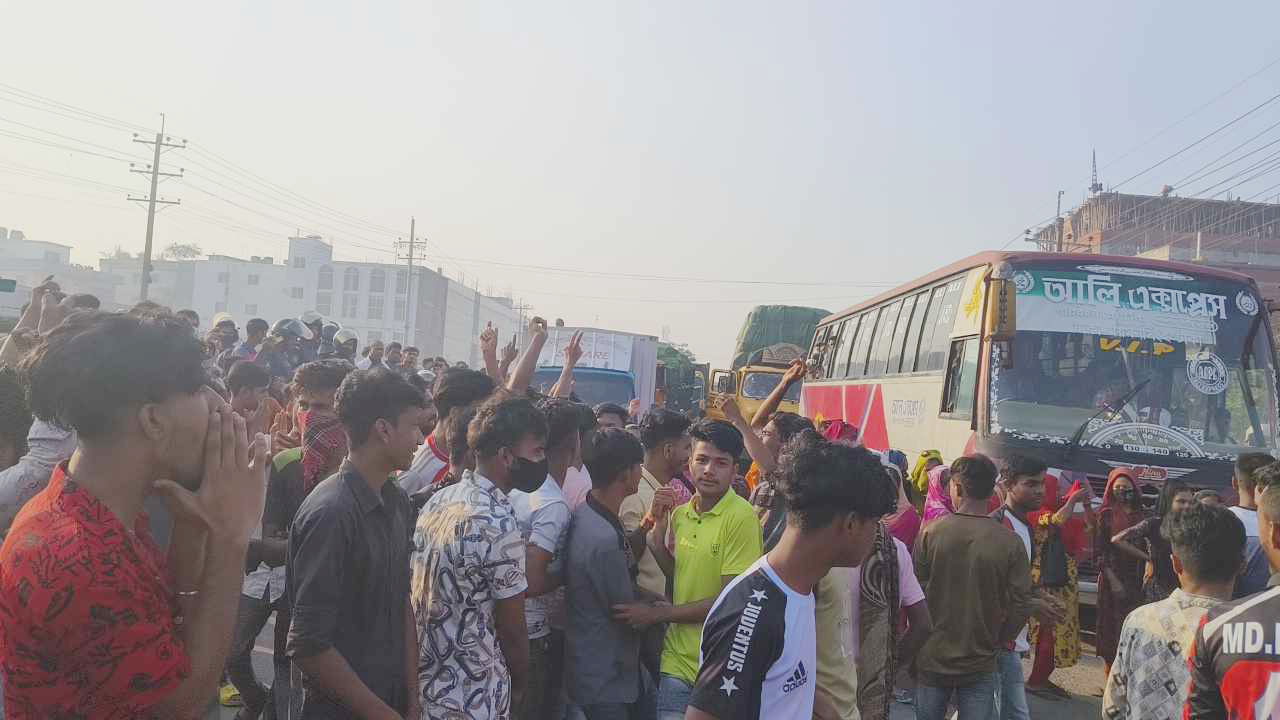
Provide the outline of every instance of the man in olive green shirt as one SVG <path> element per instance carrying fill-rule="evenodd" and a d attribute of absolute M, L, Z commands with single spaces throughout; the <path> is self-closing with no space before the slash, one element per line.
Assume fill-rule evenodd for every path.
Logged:
<path fill-rule="evenodd" d="M 977 455 L 957 459 L 952 465 L 949 489 L 956 513 L 934 521 L 919 536 L 913 557 L 917 576 L 923 589 L 933 621 L 933 631 L 915 658 L 919 677 L 916 695 L 916 713 L 919 720 L 942 720 L 949 700 L 954 696 L 960 720 L 986 720 L 994 716 L 997 654 L 1013 641 L 1031 613 L 1031 583 L 1027 553 L 1018 537 L 986 514 L 996 478 L 996 468 L 990 459 Z"/>
<path fill-rule="evenodd" d="M 745 445 L 741 433 L 726 421 L 702 420 L 688 431 L 693 441 L 689 465 L 696 492 L 690 502 L 674 509 L 668 517 L 661 517 L 648 539 L 649 550 L 665 573 L 674 579 L 673 606 L 631 605 L 616 606 L 618 617 L 641 627 L 660 622 L 670 623 L 662 652 L 657 720 L 682 720 L 697 675 L 703 622 L 723 587 L 748 568 L 763 554 L 761 529 L 751 504 L 731 490 L 738 459 Z M 668 527 L 675 539 L 674 556 L 667 548 Z"/>

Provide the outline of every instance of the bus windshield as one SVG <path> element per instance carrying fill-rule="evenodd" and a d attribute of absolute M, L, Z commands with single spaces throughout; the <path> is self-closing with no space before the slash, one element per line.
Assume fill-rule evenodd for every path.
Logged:
<path fill-rule="evenodd" d="M 990 432 L 1018 440 L 1068 444 L 1078 436 L 1079 447 L 1140 454 L 1223 460 L 1249 449 L 1271 450 L 1277 446 L 1277 396 L 1267 313 L 1253 289 L 1244 283 L 1152 269 L 1071 263 L 1049 267 L 1024 267 L 1015 272 L 1017 330 L 1012 343 L 992 343 Z"/>
<path fill-rule="evenodd" d="M 762 372 L 747 372 L 744 378 L 741 392 L 744 397 L 755 399 L 765 399 L 777 386 L 783 377 L 782 373 Z M 788 390 L 784 397 L 784 401 L 799 403 L 801 394 L 801 383 L 794 383 Z"/>

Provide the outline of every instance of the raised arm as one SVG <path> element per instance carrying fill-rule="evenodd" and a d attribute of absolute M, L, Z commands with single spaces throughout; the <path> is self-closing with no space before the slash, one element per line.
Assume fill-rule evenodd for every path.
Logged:
<path fill-rule="evenodd" d="M 573 386 L 573 372 L 577 362 L 581 359 L 582 355 L 581 343 L 583 335 L 582 331 L 576 331 L 565 349 L 562 373 L 549 393 L 552 397 L 568 398 Z"/>
<path fill-rule="evenodd" d="M 721 400 L 721 408 L 726 418 L 742 434 L 746 448 L 752 460 L 756 462 L 764 474 L 770 473 L 776 468 L 776 456 L 766 447 L 754 428 L 745 421 L 738 406 L 733 398 L 726 397 Z"/>
<path fill-rule="evenodd" d="M 507 388 L 514 393 L 522 395 L 528 387 L 536 368 L 538 358 L 547 339 L 547 328 L 546 321 L 539 317 L 534 317 L 531 321 L 529 329 L 530 340 L 518 362 L 516 368 L 508 380 Z"/>
<path fill-rule="evenodd" d="M 751 427 L 760 428 L 764 426 L 779 406 L 792 385 L 803 380 L 808 371 L 808 366 L 803 359 L 797 359 L 792 361 L 790 366 L 779 383 L 759 407 L 751 420 Z"/>
<path fill-rule="evenodd" d="M 481 334 L 479 340 L 486 373 L 498 383 L 502 382 L 502 372 L 499 366 L 497 351 L 497 332 L 489 322 Z"/>

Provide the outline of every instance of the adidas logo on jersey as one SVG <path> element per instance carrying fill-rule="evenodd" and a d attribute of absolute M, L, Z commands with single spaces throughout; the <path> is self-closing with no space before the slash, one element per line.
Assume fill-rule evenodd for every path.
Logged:
<path fill-rule="evenodd" d="M 783 686 L 783 692 L 788 693 L 803 686 L 807 683 L 808 679 L 806 671 L 802 661 L 800 662 L 792 675 Z"/>

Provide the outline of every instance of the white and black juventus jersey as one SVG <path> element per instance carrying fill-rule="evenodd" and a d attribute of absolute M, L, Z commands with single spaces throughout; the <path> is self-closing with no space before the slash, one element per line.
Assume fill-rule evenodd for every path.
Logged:
<path fill-rule="evenodd" d="M 815 603 L 813 594 L 800 595 L 780 580 L 764 556 L 728 585 L 717 599 L 704 624 L 701 646 L 700 667 L 690 701 L 691 705 L 722 720 L 755 720 L 783 718 L 808 718 L 812 716 L 816 678 Z"/>

